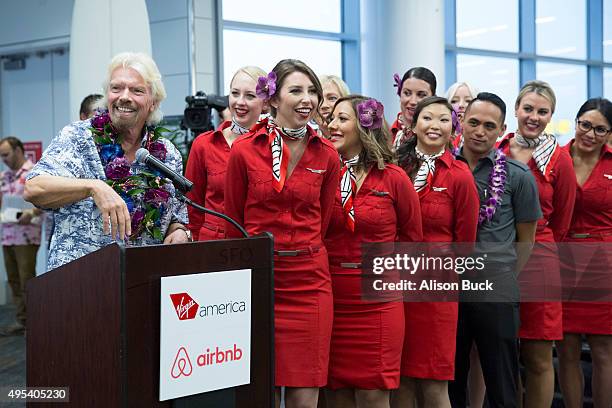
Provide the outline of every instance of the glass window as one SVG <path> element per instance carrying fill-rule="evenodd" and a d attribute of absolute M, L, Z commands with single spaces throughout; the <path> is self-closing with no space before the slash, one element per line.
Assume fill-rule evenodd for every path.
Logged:
<path fill-rule="evenodd" d="M 612 99 L 612 68 L 604 68 L 603 73 L 604 80 L 603 87 L 604 85 L 603 93 L 603 97 L 604 97 L 608 99 Z"/>
<path fill-rule="evenodd" d="M 518 52 L 519 48 L 518 23 L 518 0 L 494 1 L 470 0 L 456 0 L 456 45 L 460 47 L 484 49 L 514 52 Z"/>
<path fill-rule="evenodd" d="M 518 60 L 514 59 L 459 54 L 457 57 L 457 82 L 467 82 L 477 88 L 477 91 L 484 91 L 494 93 L 503 99 L 507 106 L 506 121 L 509 131 L 512 131 L 516 126 L 516 122 L 512 111 L 517 92 L 519 81 L 519 67 Z"/>
<path fill-rule="evenodd" d="M 612 62 L 612 0 L 604 0 L 603 9 L 603 55 L 605 61 Z M 610 98 L 612 95 L 607 94 Z"/>
<path fill-rule="evenodd" d="M 575 58 L 582 59 L 586 58 L 586 0 L 536 0 L 536 53 L 540 55 L 552 56 L 564 58 Z"/>
<path fill-rule="evenodd" d="M 269 72 L 279 60 L 287 58 L 294 58 L 302 60 L 318 74 L 330 74 L 342 76 L 341 41 L 321 40 L 232 30 L 224 30 L 223 44 L 224 50 L 224 92 L 229 90 L 229 83 L 235 71 L 245 65 L 253 65 L 261 67 L 264 71 Z"/>
<path fill-rule="evenodd" d="M 587 100 L 587 71 L 586 66 L 578 65 L 543 62 L 536 62 L 536 73 L 538 79 L 548 82 L 554 90 L 557 102 L 557 105 L 550 124 L 547 130 L 554 133 L 558 136 L 560 145 L 565 145 L 573 136 L 574 122 L 575 116 L 579 108 Z"/>
<path fill-rule="evenodd" d="M 267 0 L 263 2 L 248 0 L 223 0 L 222 11 L 224 20 L 294 28 L 337 33 L 341 32 L 341 7 L 340 0 L 312 0 L 300 2 L 289 2 L 285 0 Z"/>

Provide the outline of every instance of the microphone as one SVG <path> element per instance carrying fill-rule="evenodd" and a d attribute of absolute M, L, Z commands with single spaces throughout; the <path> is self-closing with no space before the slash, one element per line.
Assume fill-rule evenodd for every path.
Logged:
<path fill-rule="evenodd" d="M 138 163 L 149 166 L 151 168 L 156 170 L 165 177 L 171 180 L 175 187 L 176 188 L 183 193 L 190 191 L 194 183 L 176 172 L 160 160 L 149 153 L 149 151 L 144 148 L 139 148 L 136 152 L 135 156 Z"/>

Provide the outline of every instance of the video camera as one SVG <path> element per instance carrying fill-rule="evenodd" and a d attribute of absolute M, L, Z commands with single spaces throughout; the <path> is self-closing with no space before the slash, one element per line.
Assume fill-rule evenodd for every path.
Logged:
<path fill-rule="evenodd" d="M 184 115 L 181 127 L 185 129 L 190 129 L 194 135 L 214 129 L 211 119 L 211 113 L 213 108 L 220 112 L 229 107 L 229 101 L 227 96 L 220 96 L 212 94 L 206 95 L 203 91 L 199 91 L 193 96 L 189 95 L 185 99 L 188 105 L 184 111 Z"/>

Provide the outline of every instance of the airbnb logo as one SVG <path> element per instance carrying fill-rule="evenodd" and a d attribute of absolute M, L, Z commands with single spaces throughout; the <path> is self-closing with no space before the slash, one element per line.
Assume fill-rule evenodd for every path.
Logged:
<path fill-rule="evenodd" d="M 185 347 L 180 347 L 175 358 L 171 371 L 172 378 L 176 379 L 183 375 L 187 377 L 192 374 L 193 368 Z"/>
<path fill-rule="evenodd" d="M 189 294 L 185 293 L 179 293 L 170 295 L 172 301 L 179 320 L 183 320 L 194 319 L 196 315 L 199 305 L 193 300 Z"/>

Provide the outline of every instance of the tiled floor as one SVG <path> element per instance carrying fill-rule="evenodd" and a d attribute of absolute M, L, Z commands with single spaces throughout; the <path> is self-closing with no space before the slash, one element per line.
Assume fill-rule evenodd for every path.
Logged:
<path fill-rule="evenodd" d="M 26 366 L 25 351 L 26 347 L 25 338 L 22 334 L 21 336 L 0 337 L 0 387 L 4 387 L 8 386 L 15 387 L 21 387 L 25 386 L 26 380 Z M 4 305 L 0 307 L 0 326 L 5 326 L 13 323 L 15 312 L 14 307 Z M 2 397 L 0 400 L 0 406 L 9 408 L 25 407 L 25 403 L 6 403 Z"/>

